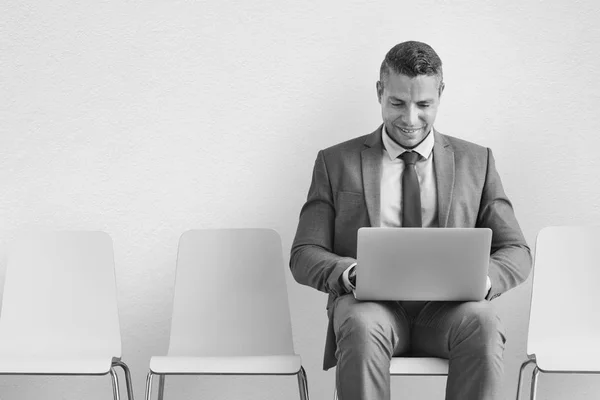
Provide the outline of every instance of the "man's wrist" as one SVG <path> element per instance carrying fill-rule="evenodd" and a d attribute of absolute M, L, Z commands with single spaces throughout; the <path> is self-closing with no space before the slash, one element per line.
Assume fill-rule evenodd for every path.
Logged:
<path fill-rule="evenodd" d="M 355 271 L 356 263 L 353 263 L 343 272 L 342 277 L 342 281 L 347 292 L 352 292 L 355 288 L 355 276 L 356 272 Z"/>

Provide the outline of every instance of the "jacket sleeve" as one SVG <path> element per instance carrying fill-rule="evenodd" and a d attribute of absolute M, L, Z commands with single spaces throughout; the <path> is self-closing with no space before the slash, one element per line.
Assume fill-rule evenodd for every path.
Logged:
<path fill-rule="evenodd" d="M 292 274 L 297 282 L 310 286 L 320 291 L 332 294 L 336 296 L 345 292 L 343 285 L 340 278 L 345 269 L 355 262 L 354 258 L 339 256 L 333 253 L 333 247 L 335 231 L 335 218 L 336 214 L 333 194 L 323 151 L 320 151 L 317 156 L 313 171 L 312 180 L 306 201 L 301 210 L 296 234 L 291 248 L 290 267 Z"/>
<path fill-rule="evenodd" d="M 490 149 L 488 149 L 488 160 L 486 177 L 477 222 L 477 227 L 488 227 L 493 231 L 489 270 L 488 275 L 491 281 L 491 289 L 486 298 L 490 300 L 513 288 L 523 282 L 528 276 L 531 270 L 532 261 L 531 252 L 517 221 L 512 205 L 505 193 L 498 173 L 495 166 L 494 158 Z"/>

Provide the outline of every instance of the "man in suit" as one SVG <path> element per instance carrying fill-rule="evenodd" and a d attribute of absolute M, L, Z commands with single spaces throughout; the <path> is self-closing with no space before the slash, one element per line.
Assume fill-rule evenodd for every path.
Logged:
<path fill-rule="evenodd" d="M 410 353 L 449 358 L 446 399 L 465 400 L 493 400 L 500 398 L 505 338 L 503 327 L 490 301 L 524 281 L 531 270 L 531 254 L 514 214 L 512 205 L 505 193 L 490 149 L 438 132 L 433 127 L 444 86 L 441 60 L 431 47 L 423 43 L 411 41 L 398 44 L 389 51 L 382 64 L 376 88 L 384 123 L 373 132 L 320 151 L 317 156 L 307 200 L 302 208 L 296 235 L 292 246 L 290 266 L 296 281 L 329 294 L 327 306 L 329 323 L 325 352 L 324 370 L 337 364 L 336 377 L 337 394 L 341 400 L 388 400 L 390 396 L 389 364 L 392 356 Z M 358 228 L 371 226 L 394 227 L 406 226 L 442 227 L 487 227 L 493 231 L 486 300 L 478 302 L 391 302 L 357 301 L 352 294 L 355 280 L 357 232 Z"/>

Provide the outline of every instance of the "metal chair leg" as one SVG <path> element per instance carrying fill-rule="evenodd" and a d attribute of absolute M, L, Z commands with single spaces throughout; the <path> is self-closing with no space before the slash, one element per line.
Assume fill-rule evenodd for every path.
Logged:
<path fill-rule="evenodd" d="M 112 368 L 111 366 L 110 373 L 112 380 L 113 390 L 113 394 L 114 400 L 120 400 L 120 396 L 118 378 L 116 371 L 115 370 L 113 366 Z"/>
<path fill-rule="evenodd" d="M 132 383 L 130 371 L 128 367 L 125 363 L 120 360 L 118 361 L 113 362 L 113 365 L 121 367 L 123 369 L 125 376 L 126 385 L 127 393 L 128 400 L 134 400 Z"/>
<path fill-rule="evenodd" d="M 165 380 L 165 376 L 166 375 L 163 374 L 159 375 L 159 383 L 158 396 L 158 400 L 163 400 L 164 392 Z"/>
<path fill-rule="evenodd" d="M 539 368 L 536 366 L 533 371 L 533 374 L 531 384 L 531 395 L 530 399 L 534 400 L 536 399 L 537 389 L 537 381 L 539 373 Z"/>
<path fill-rule="evenodd" d="M 303 367 L 301 365 L 301 368 L 297 375 L 299 388 L 300 398 L 302 400 L 309 400 L 308 386 L 306 373 Z"/>
<path fill-rule="evenodd" d="M 526 361 L 521 365 L 518 377 L 517 387 L 516 400 L 519 400 L 520 396 L 522 378 L 523 372 L 526 366 L 531 363 L 536 361 L 534 359 L 530 359 Z"/>
<path fill-rule="evenodd" d="M 151 393 L 153 376 L 154 374 L 150 371 L 147 376 L 146 383 L 146 389 L 145 396 L 145 400 L 150 400 L 151 398 Z"/>

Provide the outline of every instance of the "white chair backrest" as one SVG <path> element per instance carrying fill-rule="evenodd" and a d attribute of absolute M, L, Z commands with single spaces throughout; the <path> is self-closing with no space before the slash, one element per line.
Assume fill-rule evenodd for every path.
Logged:
<path fill-rule="evenodd" d="M 530 317 L 527 350 L 528 354 L 535 354 L 536 350 L 547 349 L 550 342 L 556 348 L 563 348 L 567 349 L 589 339 L 595 344 L 600 336 L 600 251 L 600 227 L 546 227 L 539 232 L 536 243 Z"/>
<path fill-rule="evenodd" d="M 112 240 L 105 232 L 72 232 L 20 233 L 8 251 L 7 268 L 0 319 L 0 355 L 35 356 L 39 357 L 60 355 L 67 356 L 121 356 L 121 342 L 117 302 Z"/>
<path fill-rule="evenodd" d="M 268 229 L 216 229 L 212 230 L 193 230 L 185 232 L 180 239 L 179 244 L 171 329 L 168 356 L 239 356 L 284 355 L 294 354 L 288 299 L 280 237 L 275 231 Z"/>

